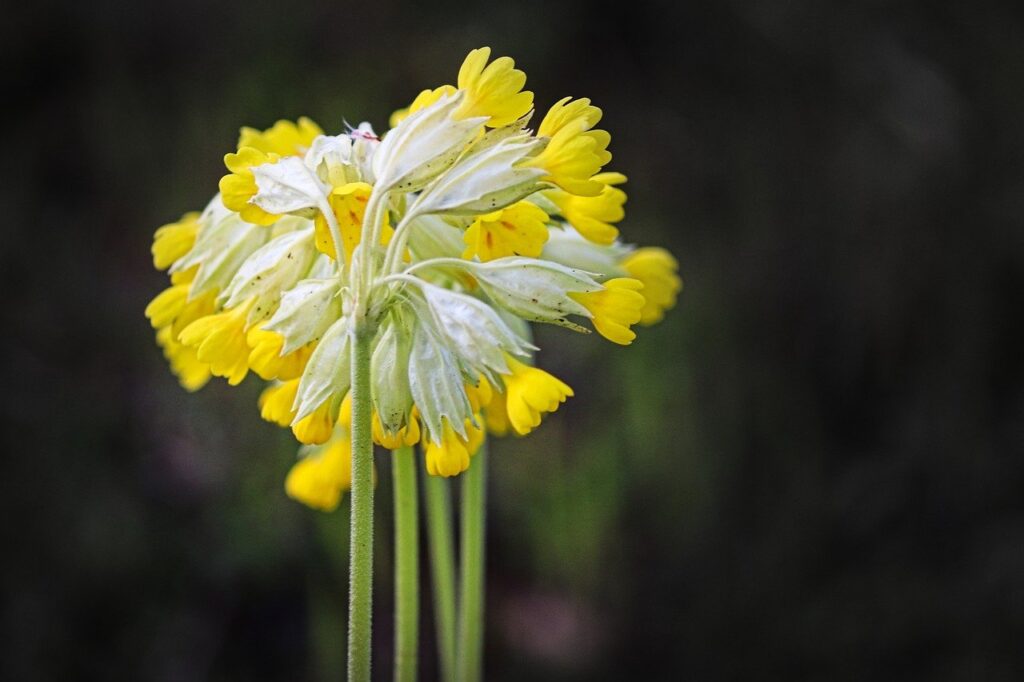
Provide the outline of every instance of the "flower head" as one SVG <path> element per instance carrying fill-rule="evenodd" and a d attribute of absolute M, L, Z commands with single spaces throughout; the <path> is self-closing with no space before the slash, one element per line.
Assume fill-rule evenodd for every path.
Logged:
<path fill-rule="evenodd" d="M 158 342 L 183 387 L 195 391 L 216 375 L 236 385 L 252 374 L 269 383 L 259 397 L 259 412 L 265 420 L 290 429 L 303 448 L 285 484 L 288 495 L 318 509 L 334 509 L 349 480 L 350 383 L 355 339 L 370 339 L 371 429 L 374 441 L 388 449 L 421 444 L 429 474 L 453 477 L 466 469 L 486 433 L 526 435 L 574 394 L 570 386 L 535 365 L 529 322 L 553 324 L 585 333 L 590 325 L 610 341 L 625 345 L 636 339 L 632 325 L 654 323 L 673 305 L 681 285 L 672 256 L 662 249 L 630 247 L 618 241 L 617 223 L 623 219 L 624 175 L 600 171 L 610 161 L 608 132 L 596 129 L 602 112 L 587 99 L 563 99 L 550 108 L 535 132 L 528 127 L 534 96 L 524 89 L 526 77 L 507 56 L 491 61 L 489 47 L 469 53 L 453 85 L 422 90 L 407 109 L 395 113 L 391 129 L 379 137 L 367 123 L 332 136 L 307 119 L 280 121 L 267 130 L 243 129 L 236 150 L 224 157 L 228 172 L 207 208 L 157 230 L 152 248 L 155 267 L 169 270 L 170 284 L 146 308 Z"/>

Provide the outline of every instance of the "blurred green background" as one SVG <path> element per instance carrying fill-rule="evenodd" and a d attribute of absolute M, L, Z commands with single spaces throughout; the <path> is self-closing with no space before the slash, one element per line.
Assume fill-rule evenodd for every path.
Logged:
<path fill-rule="evenodd" d="M 627 349 L 559 330 L 539 329 L 540 363 L 573 385 L 578 395 L 527 439 L 497 443 L 491 458 L 486 677 L 492 680 L 1024 680 L 1024 408 L 1021 310 L 1024 296 L 1024 15 L 1009 3 L 621 2 L 396 3 L 34 2 L 6 9 L 0 28 L 4 106 L 0 247 L 4 299 L 0 548 L 0 677 L 6 680 L 339 680 L 343 642 L 347 507 L 326 516 L 287 500 L 281 482 L 295 455 L 290 435 L 258 419 L 255 382 L 230 390 L 219 379 L 194 396 L 181 391 L 165 366 L 142 309 L 165 283 L 148 257 L 152 230 L 209 200 L 240 128 L 308 114 L 330 131 L 366 120 L 383 130 L 389 113 L 425 88 L 452 81 L 467 50 L 485 44 L 518 60 L 542 109 L 564 95 L 593 97 L 613 135 L 614 168 L 630 176 L 626 239 L 667 246 L 679 258 L 687 287 L 676 310 Z M 376 672 L 390 676 L 390 486 L 385 457 L 379 453 Z M 429 599 L 424 602 L 423 680 L 435 679 Z"/>

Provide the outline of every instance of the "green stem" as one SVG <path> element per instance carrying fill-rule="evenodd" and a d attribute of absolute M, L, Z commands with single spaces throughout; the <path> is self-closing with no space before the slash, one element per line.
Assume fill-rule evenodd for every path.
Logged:
<path fill-rule="evenodd" d="M 364 327 L 355 331 L 352 344 L 351 385 L 352 410 L 351 421 L 352 477 L 351 494 L 348 668 L 348 682 L 369 682 L 371 666 L 371 635 L 373 548 L 373 447 L 371 430 L 370 351 L 373 333 Z"/>
<path fill-rule="evenodd" d="M 447 479 L 427 474 L 424 478 L 424 486 L 434 599 L 434 607 L 437 635 L 437 643 L 442 682 L 455 682 L 456 610 L 455 567 L 452 517 L 450 491 Z"/>
<path fill-rule="evenodd" d="M 473 458 L 470 467 L 463 475 L 462 485 L 461 542 L 461 579 L 458 678 L 461 682 L 479 682 L 482 678 L 484 621 L 485 518 L 486 508 L 486 467 L 487 446 L 485 442 Z"/>
<path fill-rule="evenodd" d="M 411 447 L 403 447 L 393 452 L 392 465 L 395 526 L 395 651 L 393 679 L 397 682 L 414 682 L 417 678 L 419 602 L 419 552 L 417 491 L 415 454 Z"/>

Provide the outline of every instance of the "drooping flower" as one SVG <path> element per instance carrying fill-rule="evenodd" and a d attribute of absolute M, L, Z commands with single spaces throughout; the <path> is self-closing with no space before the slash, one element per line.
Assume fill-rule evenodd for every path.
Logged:
<path fill-rule="evenodd" d="M 675 258 L 665 249 L 658 247 L 645 247 L 632 252 L 623 259 L 621 265 L 629 275 L 642 283 L 645 303 L 641 311 L 640 324 L 647 325 L 655 324 L 663 319 L 665 311 L 672 308 L 683 285 L 677 273 L 678 264 Z"/>
<path fill-rule="evenodd" d="M 290 470 L 285 481 L 285 490 L 289 496 L 311 507 L 324 511 L 333 511 L 339 504 L 342 493 L 351 486 L 351 449 L 348 430 L 343 427 L 337 427 L 327 442 L 317 446 L 308 446 L 300 450 L 299 459 Z"/>

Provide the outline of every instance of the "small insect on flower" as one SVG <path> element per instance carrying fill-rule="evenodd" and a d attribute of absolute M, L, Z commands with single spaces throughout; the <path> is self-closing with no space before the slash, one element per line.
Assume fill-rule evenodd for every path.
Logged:
<path fill-rule="evenodd" d="M 574 393 L 567 384 L 537 366 L 529 322 L 555 324 L 580 333 L 592 329 L 616 344 L 629 345 L 637 336 L 632 326 L 657 323 L 674 304 L 681 287 L 676 260 L 663 248 L 633 248 L 620 242 L 618 224 L 625 217 L 625 175 L 604 169 L 611 159 L 609 133 L 597 128 L 603 113 L 586 98 L 557 100 L 532 130 L 534 95 L 525 89 L 526 76 L 508 56 L 491 59 L 490 47 L 470 51 L 452 84 L 426 89 L 391 117 L 391 129 L 379 136 L 367 122 L 331 136 L 310 120 L 280 121 L 264 131 L 243 127 L 236 148 L 225 156 L 226 173 L 208 206 L 156 231 L 152 251 L 155 267 L 169 272 L 171 283 L 145 309 L 169 364 L 186 390 L 198 390 L 214 375 L 237 385 L 251 373 L 269 383 L 258 401 L 265 420 L 290 429 L 303 446 L 285 485 L 288 495 L 317 509 L 333 510 L 350 481 L 351 362 L 355 334 L 371 335 L 370 383 L 373 440 L 389 450 L 420 443 L 429 474 L 451 477 L 465 471 L 486 435 L 527 434 Z"/>

